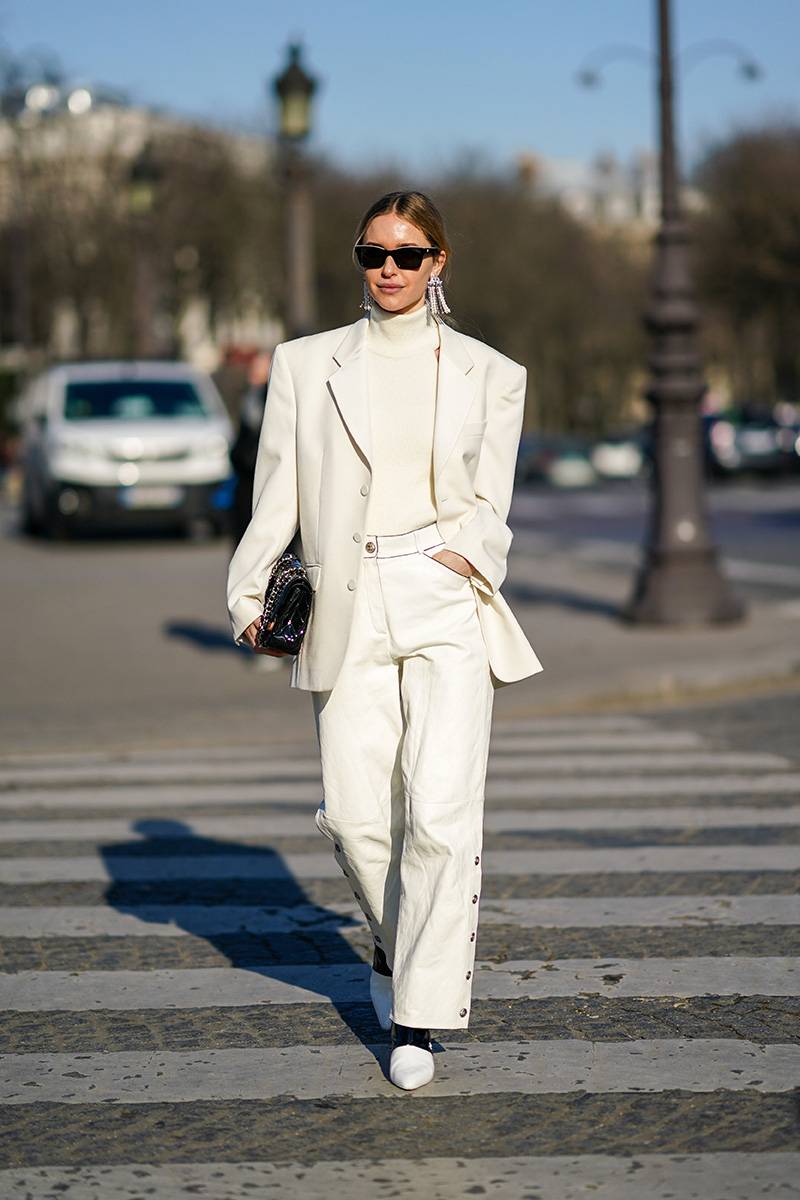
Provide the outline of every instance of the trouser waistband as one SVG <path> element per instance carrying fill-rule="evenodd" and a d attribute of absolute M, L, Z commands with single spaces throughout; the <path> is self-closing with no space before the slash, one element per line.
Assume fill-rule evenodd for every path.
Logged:
<path fill-rule="evenodd" d="M 393 557 L 423 551 L 445 540 L 442 536 L 437 523 L 434 522 L 421 528 L 398 534 L 386 535 L 366 534 L 364 541 L 364 556 L 371 558 Z"/>

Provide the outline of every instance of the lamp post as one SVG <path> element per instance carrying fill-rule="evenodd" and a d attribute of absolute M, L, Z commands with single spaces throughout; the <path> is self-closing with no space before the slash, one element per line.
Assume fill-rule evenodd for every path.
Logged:
<path fill-rule="evenodd" d="M 158 351 L 154 317 L 157 304 L 157 290 L 153 257 L 151 250 L 152 215 L 156 205 L 157 192 L 163 174 L 155 156 L 152 143 L 148 141 L 131 165 L 128 180 L 128 207 L 134 233 L 133 344 L 135 357 L 153 357 Z"/>
<path fill-rule="evenodd" d="M 699 406 L 706 390 L 697 338 L 699 319 L 690 272 L 688 231 L 680 200 L 678 157 L 674 125 L 674 90 L 670 0 L 654 0 L 658 40 L 658 86 L 661 222 L 656 238 L 651 297 L 643 319 L 652 339 L 649 359 L 650 381 L 646 394 L 654 409 L 653 498 L 643 559 L 624 618 L 634 623 L 662 625 L 710 624 L 736 621 L 743 616 L 743 607 L 731 591 L 719 565 L 706 508 Z M 756 80 L 762 72 L 734 41 L 719 39 L 694 47 L 694 62 L 718 52 L 735 55 L 743 79 Z M 633 47 L 607 47 L 605 57 L 651 58 L 643 51 Z M 583 86 L 594 87 L 599 81 L 599 70 L 589 65 L 577 75 Z"/>
<path fill-rule="evenodd" d="M 316 320 L 313 250 L 313 213 L 309 166 L 302 147 L 310 132 L 312 99 L 317 87 L 317 81 L 305 71 L 301 61 L 302 49 L 298 43 L 289 47 L 287 66 L 273 82 L 273 89 L 279 103 L 279 129 L 283 177 L 286 193 L 286 270 L 287 292 L 284 314 L 289 337 L 298 337 L 313 331 Z"/>
<path fill-rule="evenodd" d="M 688 228 L 681 209 L 674 123 L 674 95 L 670 0 L 655 0 L 658 21 L 661 226 L 657 234 L 652 295 L 644 320 L 653 340 L 649 363 L 651 381 L 646 395 L 654 409 L 654 490 L 648 535 L 643 560 L 625 615 L 632 623 L 674 625 L 730 622 L 740 619 L 744 612 L 720 568 L 706 509 L 699 405 L 706 390 L 697 342 L 698 312 L 690 276 Z"/>

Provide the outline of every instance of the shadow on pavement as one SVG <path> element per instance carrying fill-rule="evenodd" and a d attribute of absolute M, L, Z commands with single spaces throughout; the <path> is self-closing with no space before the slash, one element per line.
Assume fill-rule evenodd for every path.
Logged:
<path fill-rule="evenodd" d="M 181 621 L 175 620 L 163 623 L 163 633 L 167 638 L 185 642 L 200 650 L 228 652 L 232 651 L 237 655 L 249 657 L 252 653 L 249 647 L 236 645 L 232 638 L 229 630 L 221 628 L 218 624 L 205 624 L 199 621 Z"/>
<path fill-rule="evenodd" d="M 530 605 L 559 607 L 619 620 L 622 612 L 619 606 L 599 598 L 566 589 L 541 587 L 509 582 L 503 586 L 503 593 L 512 605 L 516 602 Z"/>
<path fill-rule="evenodd" d="M 282 980 L 284 967 L 364 964 L 364 959 L 339 931 L 360 926 L 360 921 L 317 904 L 293 874 L 281 853 L 270 846 L 247 844 L 195 834 L 190 823 L 171 819 L 146 818 L 131 822 L 131 830 L 143 838 L 99 847 L 111 880 L 104 899 L 114 910 L 160 924 L 171 923 L 215 949 L 219 956 L 193 955 L 187 939 L 164 937 L 162 969 L 225 965 Z M 329 1000 L 344 1022 L 365 1045 L 386 1042 L 389 1036 L 379 1027 L 369 996 L 368 970 L 364 970 L 363 999 L 341 1002 L 324 993 L 324 974 L 320 979 L 320 1001 Z M 230 913 L 230 907 L 256 908 L 255 921 L 273 926 L 263 931 L 248 929 L 244 916 Z M 217 994 L 203 997 L 197 1007 L 212 1007 L 225 996 L 226 972 L 220 971 Z M 229 861 L 220 872 L 222 878 L 208 878 L 203 866 L 221 855 Z M 181 859 L 180 878 L 170 878 L 166 860 Z M 247 861 L 246 873 L 237 877 L 236 860 Z M 166 869 L 159 872 L 159 859 Z M 301 1017 L 304 1005 L 296 1009 Z"/>

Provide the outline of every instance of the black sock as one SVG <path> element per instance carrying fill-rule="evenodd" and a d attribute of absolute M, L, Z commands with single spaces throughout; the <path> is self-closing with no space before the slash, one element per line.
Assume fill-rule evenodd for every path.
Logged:
<path fill-rule="evenodd" d="M 391 977 L 393 972 L 389 969 L 385 954 L 381 947 L 375 945 L 374 949 L 372 970 L 381 975 Z"/>

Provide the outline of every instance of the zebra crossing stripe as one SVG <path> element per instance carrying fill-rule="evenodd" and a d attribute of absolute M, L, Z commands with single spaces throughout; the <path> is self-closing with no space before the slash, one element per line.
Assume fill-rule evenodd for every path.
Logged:
<path fill-rule="evenodd" d="M 280 1097 L 309 1100 L 332 1096 L 354 1098 L 397 1094 L 384 1073 L 387 1046 L 293 1046 L 277 1048 L 208 1049 L 204 1050 L 0 1055 L 0 1105 L 42 1103 L 183 1103 L 226 1100 L 262 1100 Z M 800 1075 L 800 1046 L 755 1044 L 741 1039 L 645 1039 L 594 1043 L 584 1039 L 448 1044 L 447 1053 L 438 1057 L 436 1078 L 426 1089 L 427 1097 L 496 1093 L 545 1094 L 572 1092 L 658 1092 L 676 1089 L 693 1092 L 753 1090 L 772 1093 L 793 1090 Z"/>
<path fill-rule="evenodd" d="M 263 761 L 267 753 L 263 741 L 233 745 L 169 746 L 152 749 L 134 748 L 116 751 L 60 751 L 25 754 L 0 754 L 0 770 L 5 767 L 64 767 L 127 763 L 196 762 L 199 758 L 205 761 L 237 761 L 248 757 Z M 609 714 L 599 714 L 591 716 L 534 717 L 523 720 L 496 718 L 492 729 L 492 736 L 544 734 L 659 731 L 654 722 L 638 717 Z M 300 748 L 305 751 L 308 744 L 304 742 Z"/>
<path fill-rule="evenodd" d="M 0 780 L 5 785 L 51 780 L 56 783 L 68 781 L 75 775 L 122 781 L 130 775 L 139 778 L 185 776 L 196 770 L 204 777 L 227 776 L 239 769 L 252 773 L 254 769 L 280 774 L 306 771 L 311 767 L 319 771 L 319 757 L 315 748 L 302 757 L 272 758 L 263 750 L 260 758 L 249 753 L 245 756 L 232 755 L 229 759 L 207 759 L 201 749 L 194 757 L 172 761 L 159 758 L 134 762 L 101 761 L 54 764 L 33 762 L 23 766 L 4 765 Z M 626 751 L 691 750 L 703 746 L 700 736 L 690 731 L 607 731 L 576 733 L 540 733 L 530 729 L 524 733 L 499 733 L 492 736 L 491 747 L 496 752 L 557 752 L 570 755 L 582 751 Z"/>
<path fill-rule="evenodd" d="M 0 975 L 0 1008 L 20 1012 L 225 1008 L 260 1004 L 361 1003 L 368 999 L 369 965 L 362 963 L 327 965 L 96 971 L 26 971 Z M 498 964 L 480 961 L 475 967 L 473 996 L 476 1000 L 527 999 L 597 995 L 608 997 L 688 997 L 714 995 L 796 996 L 800 982 L 800 958 L 727 956 L 690 958 L 517 960 Z"/>
<path fill-rule="evenodd" d="M 449 1200 L 474 1194 L 491 1196 L 492 1200 L 529 1200 L 538 1193 L 542 1200 L 575 1200 L 586 1195 L 595 1200 L 705 1200 L 752 1200 L 756 1197 L 783 1196 L 790 1200 L 794 1180 L 800 1179 L 800 1152 L 726 1152 L 672 1155 L 637 1152 L 633 1155 L 545 1155 L 456 1158 L 439 1157 L 332 1160 L 284 1164 L 264 1162 L 125 1163 L 67 1167 L 57 1166 L 19 1167 L 0 1171 L 0 1195 L 46 1200 L 62 1195 L 72 1200 L 126 1200 L 147 1194 L 162 1200 L 189 1200 L 197 1195 L 235 1200 L 266 1194 L 286 1200 L 328 1200 L 333 1191 L 348 1200 L 392 1200 L 419 1195 L 421 1180 L 428 1200 Z"/>
<path fill-rule="evenodd" d="M 320 907 L 308 904 L 285 907 L 221 905 L 135 905 L 122 911 L 106 906 L 0 907 L 0 937 L 35 938 L 54 937 L 197 936 L 242 933 L 309 933 L 336 930 L 364 921 L 357 904 L 338 903 Z M 482 899 L 480 907 L 481 925 L 507 924 L 527 929 L 629 927 L 660 928 L 715 928 L 748 925 L 786 926 L 800 925 L 800 895 L 766 895 L 716 896 L 655 896 L 610 898 Z"/>
<path fill-rule="evenodd" d="M 116 854 L 108 858 L 98 854 L 75 857 L 55 857 L 0 859 L 0 883 L 16 885 L 67 882 L 164 882 L 182 880 L 298 880 L 340 878 L 342 869 L 330 852 L 277 854 L 267 849 L 235 854 L 221 853 L 143 857 Z M 685 846 L 681 845 L 554 850 L 486 850 L 482 857 L 483 873 L 493 875 L 570 875 L 614 872 L 777 871 L 800 871 L 800 846 L 758 845 Z"/>
<path fill-rule="evenodd" d="M 567 754 L 537 753 L 535 748 L 520 754 L 516 747 L 505 749 L 494 746 L 490 755 L 488 768 L 489 776 L 513 773 L 576 775 L 609 772 L 644 770 L 648 772 L 738 770 L 767 771 L 786 769 L 791 766 L 790 760 L 774 754 L 743 752 L 673 751 L 584 753 Z M 184 765 L 164 764 L 128 765 L 86 769 L 65 770 L 53 768 L 5 771 L 0 777 L 0 786 L 7 789 L 46 784 L 88 787 L 112 783 L 123 785 L 152 781 L 166 783 L 196 779 L 206 783 L 212 780 L 244 782 L 294 780 L 308 782 L 321 779 L 319 759 L 308 758 L 287 760 L 233 761 L 229 763 L 207 762 L 199 759 Z"/>
<path fill-rule="evenodd" d="M 162 813 L 166 810 L 212 805 L 221 807 L 274 804 L 303 805 L 318 803 L 323 792 L 319 781 L 289 780 L 284 782 L 199 784 L 82 788 L 37 788 L 9 790 L 0 794 L 0 811 L 31 808 L 36 810 L 141 808 Z M 629 797 L 645 799 L 684 796 L 703 798 L 764 795 L 800 797 L 800 772 L 770 773 L 761 774 L 677 775 L 641 775 L 598 778 L 543 777 L 518 780 L 495 775 L 487 779 L 485 798 L 490 802 L 517 799 L 541 802 L 557 800 L 580 801 Z"/>
<path fill-rule="evenodd" d="M 157 749 L 135 748 L 113 751 L 57 751 L 41 753 L 22 753 L 0 754 L 0 769 L 55 768 L 66 770 L 99 766 L 173 763 L 194 765 L 197 761 L 212 762 L 227 762 L 254 759 L 262 763 L 271 759 L 262 741 L 237 745 L 165 746 Z M 495 718 L 492 738 L 555 734 L 580 734 L 661 732 L 654 723 L 639 717 L 597 714 L 593 716 L 538 717 L 521 720 Z M 299 755 L 316 754 L 316 746 L 312 738 L 295 746 L 296 752 L 279 761 L 295 761 Z"/>
<path fill-rule="evenodd" d="M 180 838 L 258 838 L 316 835 L 312 814 L 297 815 L 265 811 L 257 816 L 200 816 L 189 818 L 182 824 L 145 818 L 140 821 L 125 818 L 83 819 L 9 820 L 0 824 L 0 842 L 109 842 L 137 844 L 149 838 L 169 840 Z M 657 830 L 743 829 L 770 826 L 794 827 L 800 825 L 800 806 L 770 807 L 717 807 L 703 808 L 678 807 L 666 809 L 582 809 L 488 810 L 485 815 L 486 832 Z"/>
<path fill-rule="evenodd" d="M 244 838 L 315 837 L 312 808 L 321 798 L 318 760 L 313 754 L 262 761 L 260 746 L 245 750 L 70 761 L 5 761 L 1 809 L 30 811 L 31 820 L 9 820 L 0 833 L 5 842 L 114 842 L 116 852 L 0 860 L 0 879 L 13 883 L 340 878 L 330 851 L 278 855 L 265 846 L 230 853 L 151 855 L 146 840 L 166 837 Z M 486 799 L 538 802 L 609 800 L 606 809 L 538 807 L 520 811 L 487 808 L 486 832 L 742 829 L 798 826 L 800 806 L 779 807 L 778 796 L 800 796 L 800 777 L 780 755 L 706 751 L 696 734 L 656 730 L 643 723 L 597 725 L 589 718 L 585 728 L 524 722 L 496 726 Z M 412 1190 L 423 1180 L 431 1199 L 483 1189 L 499 1200 L 521 1200 L 546 1181 L 548 1200 L 571 1200 L 589 1188 L 597 1199 L 746 1200 L 772 1186 L 782 1190 L 800 1170 L 800 1154 L 710 1154 L 689 1156 L 638 1155 L 635 1160 L 607 1157 L 431 1160 L 430 1176 L 420 1160 L 402 1160 L 381 1175 L 376 1161 L 324 1163 L 302 1168 L 256 1163 L 42 1167 L 0 1172 L 0 1194 L 26 1194 L 33 1200 L 64 1192 L 76 1200 L 137 1194 L 144 1186 L 161 1200 L 184 1200 L 192 1193 L 251 1195 L 254 1186 L 271 1187 L 289 1200 L 327 1196 L 335 1186 L 351 1200 L 396 1196 L 402 1169 Z M 388 1046 L 345 1046 L 11 1054 L 0 1057 L 0 1104 L 15 1108 L 46 1103 L 80 1106 L 337 1098 L 398 1097 L 385 1075 Z M 447 1040 L 424 1098 L 582 1093 L 789 1093 L 797 1086 L 800 1047 L 721 1038 L 603 1041 L 562 1039 L 474 1044 Z M 27 971 L 0 976 L 0 1005 L 19 1013 L 198 1010 L 255 1005 L 368 1002 L 368 964 L 138 971 Z M 786 957 L 529 960 L 475 963 L 474 1001 L 593 997 L 796 996 L 800 978 L 800 960 Z M 0 937 L 186 936 L 191 934 L 325 931 L 364 921 L 358 906 L 345 903 L 327 906 L 141 905 L 121 911 L 112 907 L 0 908 Z M 800 898 L 793 896 L 657 896 L 481 899 L 481 922 L 526 928 L 673 927 L 800 924 Z M 800 847 L 702 845 L 548 851 L 485 850 L 482 871 L 505 876 L 662 871 L 787 871 L 800 869 Z M 642 804 L 660 797 L 700 796 L 702 807 L 623 808 L 614 803 L 640 796 Z M 202 804 L 261 806 L 254 816 L 179 815 Z M 99 819 L 44 820 L 47 814 L 74 808 L 98 811 Z M 748 807 L 709 806 L 709 798 L 753 795 Z M 140 823 L 112 815 L 129 807 L 159 814 Z M 769 807 L 755 807 L 755 796 L 776 797 Z"/>

